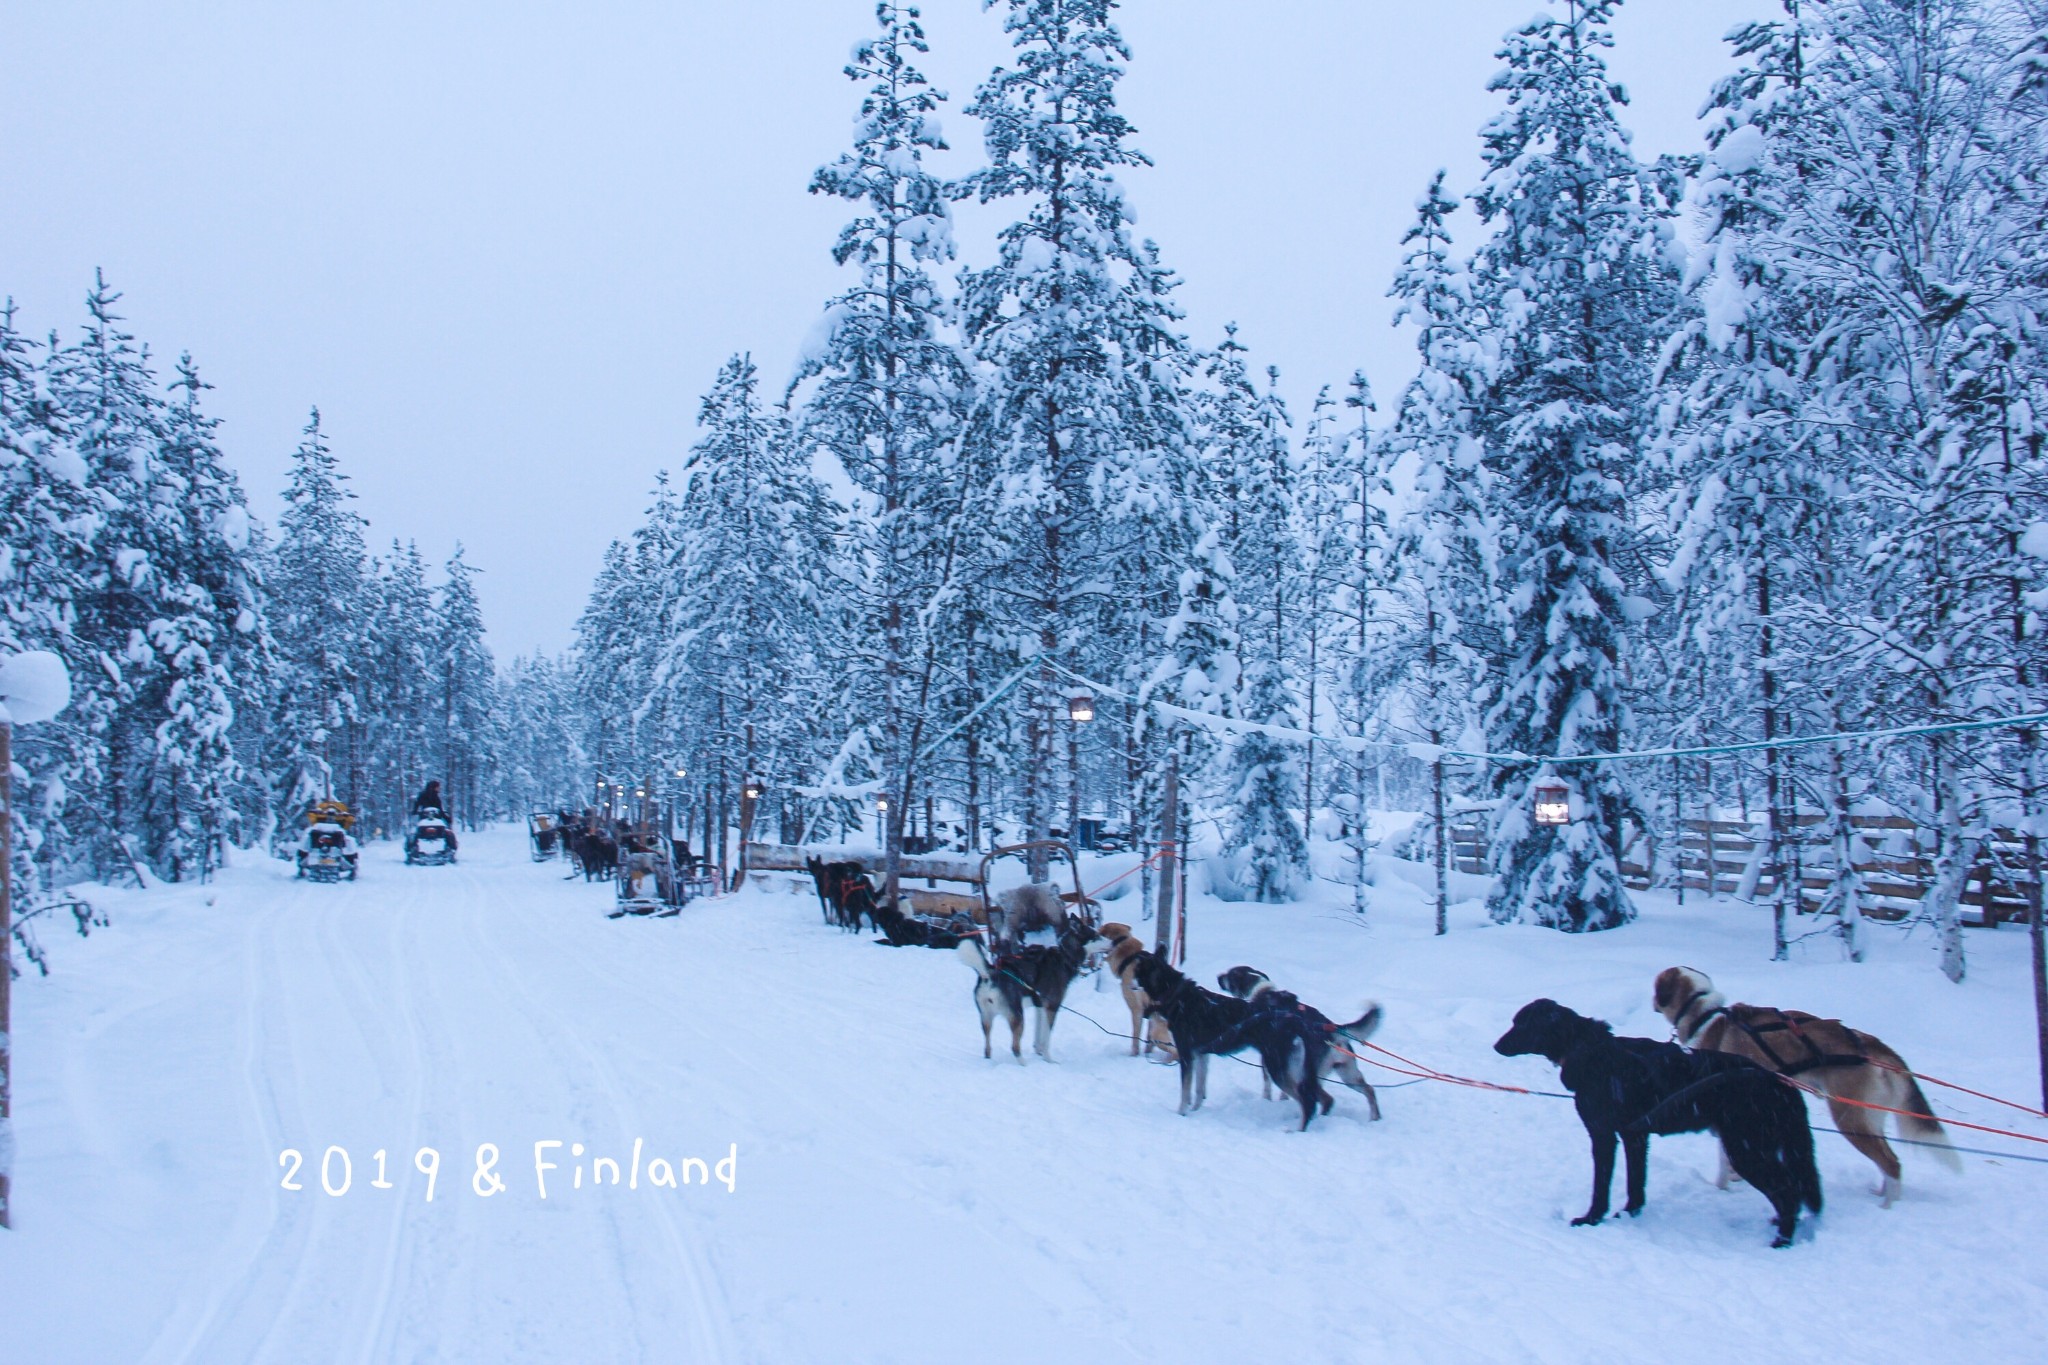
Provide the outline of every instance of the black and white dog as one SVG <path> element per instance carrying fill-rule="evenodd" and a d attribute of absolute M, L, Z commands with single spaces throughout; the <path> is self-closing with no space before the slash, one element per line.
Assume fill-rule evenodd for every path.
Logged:
<path fill-rule="evenodd" d="M 1164 1019 L 1171 1036 L 1181 1074 L 1180 1114 L 1185 1115 L 1200 1107 L 1205 1099 L 1209 1056 L 1232 1055 L 1253 1045 L 1244 1027 L 1252 1013 L 1245 1001 L 1205 990 L 1150 951 L 1140 951 L 1131 958 L 1131 974 L 1146 998 L 1144 1015 Z M 1270 1097 L 1270 1077 L 1264 1094 Z"/>
<path fill-rule="evenodd" d="M 984 1058 L 991 1057 L 991 1029 L 999 1014 L 1010 1027 L 1013 1054 L 1022 1065 L 1021 1044 L 1025 1002 L 1036 1005 L 1039 1011 L 1033 1051 L 1050 1062 L 1050 1039 L 1056 1015 L 1070 986 L 1085 962 L 1089 943 L 1100 934 L 1079 915 L 1068 916 L 1055 945 L 1034 944 L 1002 950 L 991 960 L 979 937 L 963 939 L 954 951 L 977 972 L 973 994 L 984 1035 Z"/>
<path fill-rule="evenodd" d="M 1152 953 L 1139 953 L 1134 960 L 1134 978 L 1149 1000 L 1145 1012 L 1165 1019 L 1177 1051 L 1182 1081 L 1182 1115 L 1200 1107 L 1206 1096 L 1207 1058 L 1254 1048 L 1259 1053 L 1265 1081 L 1298 1102 L 1304 1131 L 1318 1110 L 1327 1116 L 1335 1102 L 1321 1085 L 1333 1036 L 1299 1011 L 1257 1007 L 1237 997 L 1207 991 Z M 1377 1009 L 1358 1021 L 1335 1028 L 1369 1032 Z"/>
<path fill-rule="evenodd" d="M 1494 1049 L 1502 1055 L 1542 1055 L 1557 1065 L 1591 1142 L 1594 1168 L 1591 1205 L 1572 1226 L 1596 1225 L 1607 1215 L 1617 1141 L 1627 1157 L 1627 1214 L 1637 1215 L 1645 1204 L 1648 1137 L 1653 1134 L 1711 1131 L 1718 1136 L 1732 1168 L 1772 1202 L 1777 1231 L 1773 1247 L 1790 1246 L 1801 1206 L 1818 1213 L 1823 1202 L 1804 1097 L 1769 1072 L 1742 1057 L 1714 1051 L 1691 1052 L 1673 1043 L 1614 1035 L 1606 1022 L 1584 1017 L 1547 998 L 1524 1005 Z"/>
<path fill-rule="evenodd" d="M 1280 1023 L 1297 1022 L 1303 1033 L 1319 1033 L 1326 1042 L 1318 1067 L 1318 1081 L 1326 1081 L 1333 1075 L 1343 1084 L 1366 1097 L 1372 1122 L 1381 1118 L 1376 1094 L 1364 1077 L 1357 1060 L 1338 1040 L 1355 1045 L 1366 1042 L 1382 1022 L 1383 1010 L 1376 1002 L 1368 1002 L 1359 1019 L 1341 1025 L 1299 999 L 1294 993 L 1274 988 L 1266 975 L 1249 966 L 1238 965 L 1219 975 L 1218 984 L 1228 993 L 1251 1004 L 1255 1017 L 1264 1014 L 1278 1015 Z"/>

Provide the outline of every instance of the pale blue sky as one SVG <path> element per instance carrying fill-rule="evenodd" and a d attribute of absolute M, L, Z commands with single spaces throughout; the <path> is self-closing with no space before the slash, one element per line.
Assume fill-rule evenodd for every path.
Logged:
<path fill-rule="evenodd" d="M 130 327 L 168 359 L 188 347 L 201 364 L 229 454 L 267 518 L 308 407 L 317 403 L 378 542 L 413 537 L 438 562 L 460 538 L 479 567 L 493 645 L 501 654 L 564 646 L 606 542 L 635 525 L 654 475 L 693 441 L 696 400 L 727 353 L 748 349 L 778 388 L 822 301 L 842 284 L 828 253 L 844 208 L 804 193 L 812 168 L 841 150 L 857 94 L 838 69 L 873 22 L 870 0 L 300 0 L 0 0 L 0 293 L 13 293 L 28 331 L 74 330 L 95 265 L 123 292 Z M 1157 167 L 1128 177 L 1141 228 L 1182 276 L 1191 338 L 1207 345 L 1235 318 L 1257 364 L 1279 363 L 1298 418 L 1317 387 L 1363 366 L 1386 400 L 1413 367 L 1384 295 L 1416 197 L 1439 164 L 1460 191 L 1477 179 L 1477 130 L 1498 104 L 1485 88 L 1500 35 L 1539 8 L 1539 0 L 1126 0 L 1118 17 L 1135 54 L 1121 102 Z M 1696 108 L 1728 61 L 1719 37 L 1735 22 L 1774 11 L 1772 0 L 1630 0 L 1611 62 L 1635 98 L 1633 125 L 1645 154 L 1697 147 Z M 999 16 L 972 0 L 929 0 L 930 74 L 950 94 L 948 174 L 980 164 L 979 126 L 957 112 L 1004 50 Z M 963 254 L 983 263 L 990 211 L 962 210 Z"/>

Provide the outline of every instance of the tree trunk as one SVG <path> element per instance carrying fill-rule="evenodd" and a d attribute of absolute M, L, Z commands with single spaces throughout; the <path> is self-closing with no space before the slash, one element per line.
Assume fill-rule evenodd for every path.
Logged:
<path fill-rule="evenodd" d="M 1838 742 L 1830 745 L 1830 777 L 1834 810 L 1833 848 L 1836 864 L 1833 894 L 1845 944 L 1852 962 L 1863 962 L 1865 953 L 1861 904 L 1860 876 L 1855 867 L 1855 842 L 1852 805 L 1848 784 L 1845 753 Z"/>
<path fill-rule="evenodd" d="M 1436 889 L 1435 935 L 1441 936 L 1447 934 L 1448 880 L 1448 833 L 1445 826 L 1444 762 L 1440 756 L 1432 763 L 1432 809 L 1434 824 Z M 1436 743 L 1439 732 L 1432 732 L 1432 743 Z"/>
<path fill-rule="evenodd" d="M 11 1173 L 14 1144 L 11 1123 L 11 1066 L 12 886 L 11 724 L 0 719 L 0 1228 L 11 1228 Z"/>

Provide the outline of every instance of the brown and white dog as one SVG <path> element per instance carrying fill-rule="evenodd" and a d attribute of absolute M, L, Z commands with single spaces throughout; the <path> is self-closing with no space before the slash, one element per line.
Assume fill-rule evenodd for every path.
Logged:
<path fill-rule="evenodd" d="M 1111 921 L 1100 926 L 1100 932 L 1109 945 L 1106 961 L 1119 986 L 1131 1016 L 1131 1055 L 1141 1055 L 1140 1034 L 1145 1033 L 1144 1052 L 1160 1051 L 1166 1064 L 1178 1061 L 1166 1020 L 1153 1016 L 1148 1030 L 1144 1025 L 1149 998 L 1136 981 L 1134 970 L 1136 957 L 1144 950 L 1143 944 L 1133 935 L 1130 925 Z"/>
<path fill-rule="evenodd" d="M 1883 1108 L 1931 1115 L 1927 1099 L 1902 1057 L 1876 1037 L 1808 1013 L 1726 1002 L 1703 971 L 1675 966 L 1659 973 L 1654 984 L 1653 1005 L 1671 1024 L 1681 1046 L 1740 1055 L 1782 1076 L 1793 1077 L 1825 1095 L 1836 1127 L 1884 1176 L 1879 1192 L 1888 1208 L 1901 1191 L 1901 1165 L 1886 1138 Z M 1962 1166 L 1938 1120 L 1897 1115 L 1900 1138 L 1921 1144 L 1953 1170 Z M 1730 1174 L 1724 1157 L 1719 1185 L 1726 1186 Z"/>

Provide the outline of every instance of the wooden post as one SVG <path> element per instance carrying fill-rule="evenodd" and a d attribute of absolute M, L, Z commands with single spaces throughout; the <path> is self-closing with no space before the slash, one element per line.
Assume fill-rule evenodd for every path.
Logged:
<path fill-rule="evenodd" d="M 11 1125 L 11 987 L 12 969 L 11 938 L 11 860 L 12 846 L 11 775 L 11 723 L 0 715 L 0 1228 L 11 1228 L 11 1170 L 14 1148 Z"/>
<path fill-rule="evenodd" d="M 2048 1111 L 2048 926 L 2044 926 L 2043 865 L 2041 842 L 2037 829 L 2035 807 L 2038 799 L 2037 734 L 2031 730 L 2023 732 L 2024 745 L 2022 810 L 2024 849 L 2028 880 L 2026 890 L 2029 912 L 2030 954 L 2037 1021 L 2037 1044 L 2041 1076 L 2043 1109 Z M 6 1028 L 4 1012 L 0 1012 L 0 1031 Z M 5 768 L 0 766 L 0 784 L 5 782 Z M 0 992 L 5 990 L 5 978 L 0 976 Z M 4 917 L 0 917 L 0 929 L 4 929 Z"/>
<path fill-rule="evenodd" d="M 1672 851 L 1676 884 L 1677 905 L 1682 908 L 1685 903 L 1685 829 L 1682 794 L 1683 790 L 1682 759 L 1673 757 L 1673 799 L 1674 829 Z"/>
<path fill-rule="evenodd" d="M 1178 752 L 1170 746 L 1165 776 L 1160 828 L 1162 853 L 1156 915 L 1154 953 L 1163 958 L 1168 958 L 1172 947 L 1178 847 L 1177 841 L 1179 816 L 1178 783 Z"/>
<path fill-rule="evenodd" d="M 747 846 L 753 837 L 753 827 L 757 803 L 754 779 L 748 778 L 743 781 L 739 815 L 739 828 L 740 848 L 731 885 L 732 891 L 743 887 L 747 869 Z"/>

